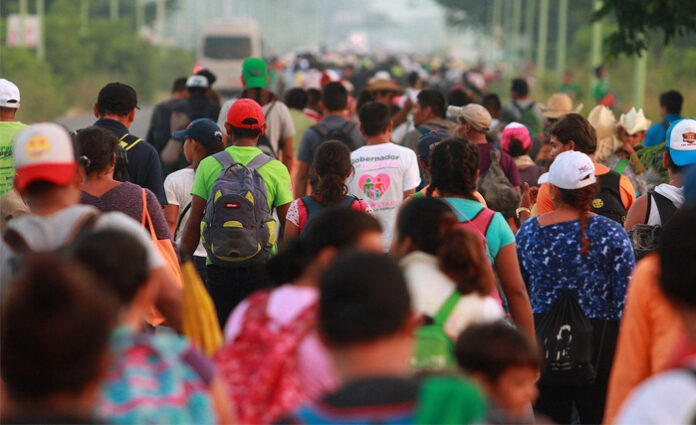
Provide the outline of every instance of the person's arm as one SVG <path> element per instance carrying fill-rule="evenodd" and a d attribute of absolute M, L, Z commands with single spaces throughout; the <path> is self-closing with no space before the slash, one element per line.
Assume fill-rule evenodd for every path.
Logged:
<path fill-rule="evenodd" d="M 391 117 L 392 122 L 394 128 L 406 121 L 413 104 L 411 100 L 407 99 L 402 109 Z"/>
<path fill-rule="evenodd" d="M 147 163 L 147 178 L 142 186 L 150 190 L 155 196 L 161 206 L 167 205 L 167 199 L 165 193 L 163 184 L 164 180 L 162 169 L 158 154 L 154 148 L 150 146 L 150 154 Z"/>
<path fill-rule="evenodd" d="M 534 323 L 530 301 L 520 271 L 515 243 L 511 243 L 499 249 L 498 253 L 495 259 L 495 270 L 500 280 L 504 294 L 508 302 L 512 318 L 519 327 L 526 331 L 533 341 L 536 339 L 535 332 Z"/>
<path fill-rule="evenodd" d="M 633 203 L 631 207 L 628 211 L 624 227 L 626 231 L 630 231 L 636 224 L 641 224 L 646 222 L 646 220 L 648 197 L 650 195 L 644 195 L 636 199 Z"/>
<path fill-rule="evenodd" d="M 225 383 L 220 375 L 215 375 L 211 381 L 209 390 L 213 405 L 217 415 L 217 424 L 233 424 L 237 422 L 234 412 L 234 409 L 231 403 Z"/>
<path fill-rule="evenodd" d="M 175 236 L 176 228 L 178 217 L 179 206 L 170 203 L 164 207 L 164 215 L 167 223 L 172 234 Z"/>
<path fill-rule="evenodd" d="M 403 198 L 404 200 L 408 199 L 411 194 L 415 193 L 415 188 L 412 189 L 408 190 L 407 190 L 403 192 Z"/>
<path fill-rule="evenodd" d="M 150 279 L 156 281 L 159 289 L 155 302 L 155 306 L 166 319 L 166 325 L 173 328 L 178 332 L 182 332 L 183 296 L 182 289 L 178 287 L 170 277 L 164 266 L 150 271 Z"/>
<path fill-rule="evenodd" d="M 200 239 L 200 225 L 205 212 L 206 200 L 197 195 L 192 195 L 191 205 L 189 219 L 184 229 L 181 241 L 181 251 L 187 256 L 192 256 L 198 246 Z"/>
<path fill-rule="evenodd" d="M 307 189 L 308 177 L 310 168 L 310 164 L 301 160 L 298 160 L 298 166 L 296 171 L 294 184 L 293 187 L 294 197 L 298 199 L 306 195 Z"/>
<path fill-rule="evenodd" d="M 276 209 L 281 228 L 284 228 L 286 224 L 286 216 L 291 203 L 292 202 L 288 202 L 288 203 L 276 207 Z"/>
<path fill-rule="evenodd" d="M 537 215 L 541 215 L 551 211 L 556 210 L 551 199 L 550 190 L 550 183 L 545 183 L 540 186 L 538 193 L 536 205 L 537 209 Z"/>
<path fill-rule="evenodd" d="M 294 162 L 293 141 L 293 137 L 288 137 L 281 140 L 281 147 L 280 149 L 282 153 L 281 158 L 282 163 L 285 165 L 289 173 L 292 173 Z"/>

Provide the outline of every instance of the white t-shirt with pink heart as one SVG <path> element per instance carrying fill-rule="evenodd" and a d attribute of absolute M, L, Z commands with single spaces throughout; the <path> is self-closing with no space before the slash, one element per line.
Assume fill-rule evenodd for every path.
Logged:
<path fill-rule="evenodd" d="M 403 192 L 415 189 L 421 182 L 416 154 L 412 150 L 393 143 L 384 143 L 373 145 L 366 145 L 356 150 L 351 153 L 351 160 L 354 170 L 346 182 L 349 193 L 366 201 L 381 223 L 383 228 L 383 237 L 385 252 L 389 250 L 399 208 L 404 199 Z"/>

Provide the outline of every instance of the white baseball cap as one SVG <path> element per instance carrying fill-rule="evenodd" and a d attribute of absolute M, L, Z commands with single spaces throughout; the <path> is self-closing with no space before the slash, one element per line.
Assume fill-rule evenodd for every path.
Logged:
<path fill-rule="evenodd" d="M 77 166 L 75 159 L 72 138 L 64 128 L 54 123 L 40 123 L 31 125 L 18 133 L 13 142 L 13 159 L 16 172 L 14 185 L 20 192 L 32 182 L 41 180 L 51 182 L 64 187 L 73 179 Z"/>
<path fill-rule="evenodd" d="M 590 157 L 583 153 L 576 151 L 568 151 L 558 154 L 551 165 L 550 171 L 540 176 L 538 180 L 538 184 L 549 183 L 562 189 L 569 189 L 567 190 L 579 189 L 590 185 L 596 183 L 595 170 L 594 164 Z"/>
<path fill-rule="evenodd" d="M 20 93 L 18 88 L 15 84 L 10 81 L 6 79 L 0 79 L 0 107 L 11 108 L 20 108 Z"/>
<path fill-rule="evenodd" d="M 669 149 L 670 156 L 675 165 L 682 166 L 688 165 L 696 163 L 696 120 L 688 118 L 684 118 L 672 123 L 667 132 L 666 144 Z"/>
<path fill-rule="evenodd" d="M 188 78 L 186 82 L 186 87 L 189 88 L 196 87 L 203 88 L 207 89 L 209 87 L 209 83 L 207 78 L 201 75 L 193 75 L 189 77 Z"/>

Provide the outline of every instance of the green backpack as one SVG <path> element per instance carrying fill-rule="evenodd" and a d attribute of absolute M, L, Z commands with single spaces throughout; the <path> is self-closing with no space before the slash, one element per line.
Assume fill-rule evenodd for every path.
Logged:
<path fill-rule="evenodd" d="M 411 362 L 413 369 L 420 371 L 425 370 L 431 371 L 436 370 L 452 370 L 456 369 L 456 362 L 454 356 L 454 343 L 446 333 L 444 329 L 444 325 L 461 298 L 461 294 L 455 290 L 447 299 L 432 319 L 432 322 L 419 327 L 415 332 L 415 344 L 414 355 Z"/>
<path fill-rule="evenodd" d="M 524 108 L 519 105 L 515 102 L 512 102 L 513 106 L 519 111 L 520 115 L 520 123 L 526 126 L 529 131 L 531 137 L 543 131 L 542 124 L 539 119 L 535 113 L 536 103 L 532 102 L 528 107 Z"/>

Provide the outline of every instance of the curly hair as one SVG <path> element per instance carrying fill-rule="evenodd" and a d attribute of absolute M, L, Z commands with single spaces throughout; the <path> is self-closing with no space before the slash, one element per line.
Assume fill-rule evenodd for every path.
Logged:
<path fill-rule="evenodd" d="M 473 197 L 473 193 L 476 189 L 477 173 L 479 169 L 479 150 L 473 143 L 466 139 L 454 137 L 450 137 L 441 142 L 430 153 L 429 166 L 431 181 L 426 194 L 431 197 L 436 189 L 441 193 L 453 194 L 468 197 Z"/>
<path fill-rule="evenodd" d="M 337 204 L 343 200 L 347 193 L 347 188 L 344 183 L 346 179 L 351 172 L 352 168 L 350 157 L 350 150 L 343 142 L 335 140 L 329 140 L 319 146 L 315 154 L 313 162 L 313 168 L 319 180 L 317 188 L 315 193 L 320 197 L 322 204 L 329 206 Z"/>
<path fill-rule="evenodd" d="M 597 136 L 594 127 L 582 115 L 575 113 L 571 113 L 564 116 L 551 126 L 550 131 L 550 135 L 555 136 L 562 144 L 566 145 L 572 140 L 575 145 L 575 150 L 589 155 L 593 155 L 597 149 Z"/>
<path fill-rule="evenodd" d="M 586 236 L 587 217 L 589 216 L 590 208 L 592 202 L 598 190 L 599 186 L 595 183 L 579 189 L 573 189 L 571 190 L 558 188 L 560 195 L 562 201 L 569 206 L 581 212 L 580 218 L 579 219 L 581 228 L 582 240 L 582 246 L 580 253 L 585 254 L 589 254 L 590 242 Z"/>

